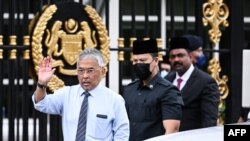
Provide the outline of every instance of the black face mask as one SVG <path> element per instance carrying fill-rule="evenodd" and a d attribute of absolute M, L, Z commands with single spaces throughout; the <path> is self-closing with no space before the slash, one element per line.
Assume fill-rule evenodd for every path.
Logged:
<path fill-rule="evenodd" d="M 136 63 L 138 64 L 134 64 L 133 66 L 135 74 L 137 75 L 140 80 L 144 80 L 148 78 L 151 74 L 153 72 L 150 72 L 149 68 L 150 70 L 150 64 L 148 63 Z"/>

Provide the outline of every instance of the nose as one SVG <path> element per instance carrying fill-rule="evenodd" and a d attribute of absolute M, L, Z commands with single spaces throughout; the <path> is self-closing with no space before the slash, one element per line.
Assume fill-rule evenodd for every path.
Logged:
<path fill-rule="evenodd" d="M 139 61 L 133 61 L 133 64 L 135 64 L 139 63 Z"/>
<path fill-rule="evenodd" d="M 172 61 L 175 62 L 179 61 L 179 57 L 176 56 L 172 58 Z"/>
<path fill-rule="evenodd" d="M 87 71 L 84 71 L 83 74 L 83 78 L 88 78 L 88 74 Z"/>

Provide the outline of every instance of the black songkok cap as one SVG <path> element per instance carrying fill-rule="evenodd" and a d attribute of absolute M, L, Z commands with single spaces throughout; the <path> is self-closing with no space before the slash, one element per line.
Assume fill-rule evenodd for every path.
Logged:
<path fill-rule="evenodd" d="M 187 39 L 189 43 L 190 51 L 192 51 L 196 50 L 201 47 L 203 46 L 203 41 L 201 37 L 194 35 L 186 34 L 188 35 L 183 35 L 184 38 L 188 38 Z"/>
<path fill-rule="evenodd" d="M 158 52 L 157 43 L 155 39 L 151 39 L 147 40 L 135 40 L 133 43 L 133 54 L 139 54 L 152 53 L 156 53 Z"/>
<path fill-rule="evenodd" d="M 189 42 L 187 38 L 183 37 L 174 37 L 170 39 L 170 46 L 169 51 L 171 51 L 173 49 L 180 49 L 181 48 L 190 50 Z"/>

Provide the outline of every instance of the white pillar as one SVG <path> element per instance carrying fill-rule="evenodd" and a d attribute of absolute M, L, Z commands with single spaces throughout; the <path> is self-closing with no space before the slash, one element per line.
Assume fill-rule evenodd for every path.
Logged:
<path fill-rule="evenodd" d="M 110 46 L 112 48 L 117 48 L 117 40 L 119 37 L 119 0 L 110 0 L 109 7 L 109 28 Z M 109 73 L 109 86 L 110 88 L 118 93 L 119 91 L 119 72 L 117 55 L 117 51 L 112 51 L 110 55 L 110 61 L 108 73 Z"/>
<path fill-rule="evenodd" d="M 250 70 L 250 64 L 249 66 L 250 55 L 250 50 L 244 49 L 243 51 L 243 55 L 242 72 L 242 107 L 246 108 L 250 108 L 250 92 L 249 94 L 250 89 L 249 85 L 250 81 L 250 72 L 249 74 Z M 248 118 L 250 118 L 249 116 Z"/>
<path fill-rule="evenodd" d="M 167 43 L 166 39 L 167 35 L 166 28 L 166 23 L 167 19 L 166 14 L 166 0 L 161 0 L 161 32 L 162 44 L 162 48 L 165 49 L 166 47 L 166 41 Z"/>

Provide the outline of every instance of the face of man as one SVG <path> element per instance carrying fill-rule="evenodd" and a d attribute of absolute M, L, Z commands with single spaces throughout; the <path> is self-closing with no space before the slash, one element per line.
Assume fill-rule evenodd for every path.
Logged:
<path fill-rule="evenodd" d="M 84 90 L 89 91 L 95 88 L 99 83 L 105 75 L 105 68 L 99 66 L 98 61 L 94 58 L 90 57 L 92 58 L 88 58 L 80 60 L 77 65 L 77 72 L 79 83 L 82 87 Z"/>
<path fill-rule="evenodd" d="M 160 66 L 161 66 L 161 70 L 165 70 L 165 71 L 169 72 L 171 68 L 170 64 L 166 63 L 161 63 Z"/>
<path fill-rule="evenodd" d="M 173 69 L 181 76 L 186 72 L 192 63 L 191 58 L 189 52 L 185 49 L 180 48 L 178 49 L 172 49 L 169 54 L 169 60 Z"/>
<path fill-rule="evenodd" d="M 162 62 L 160 65 L 161 75 L 163 78 L 166 77 L 169 72 L 170 72 L 171 68 L 170 63 L 168 63 Z"/>
<path fill-rule="evenodd" d="M 148 79 L 150 79 L 157 74 L 158 70 L 157 67 L 158 63 L 158 59 L 157 57 L 155 58 L 152 57 L 151 54 L 147 53 L 148 54 L 134 54 L 133 57 L 133 64 L 136 70 L 135 71 L 139 77 L 139 78 L 143 80 Z M 148 66 L 146 69 L 145 66 L 146 66 L 148 65 Z"/>

